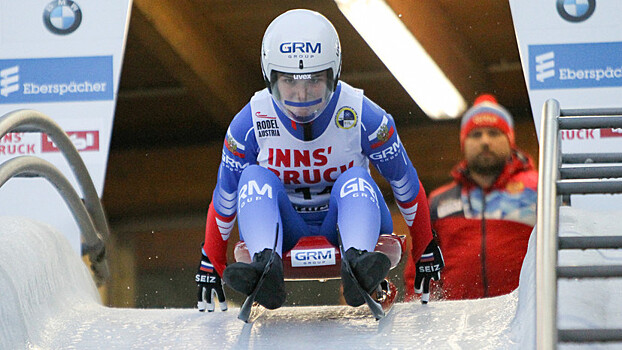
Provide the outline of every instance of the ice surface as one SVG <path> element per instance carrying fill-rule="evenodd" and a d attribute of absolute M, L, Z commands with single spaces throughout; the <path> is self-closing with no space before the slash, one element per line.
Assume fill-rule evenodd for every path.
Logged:
<path fill-rule="evenodd" d="M 56 316 L 66 308 L 79 303 L 96 304 L 100 303 L 100 298 L 89 271 L 65 237 L 48 226 L 36 223 L 28 219 L 8 217 L 0 217 L 0 349 L 19 349 L 42 338 L 41 329 L 49 322 L 58 323 Z"/>
<path fill-rule="evenodd" d="M 285 307 L 274 311 L 267 311 L 253 324 L 245 324 L 236 319 L 238 309 L 232 307 L 228 312 L 201 313 L 192 309 L 176 309 L 156 310 L 110 308 L 102 306 L 88 270 L 63 237 L 52 228 L 24 219 L 4 217 L 0 222 L 0 349 L 292 349 L 439 349 L 534 349 L 535 342 L 535 250 L 533 233 L 523 267 L 519 289 L 506 296 L 480 300 L 433 302 L 427 305 L 416 303 L 398 303 L 388 317 L 377 323 L 365 307 L 353 308 L 346 306 Z M 615 280 L 589 280 L 585 281 L 559 281 L 559 328 L 582 327 L 622 327 L 622 282 Z M 592 213 L 563 207 L 560 218 L 562 235 L 590 234 L 595 235 L 616 234 L 620 213 Z M 560 254 L 560 264 L 615 263 L 622 259 L 619 251 L 588 253 L 579 251 Z M 621 345 L 564 345 L 560 349 L 616 349 Z"/>
<path fill-rule="evenodd" d="M 190 309 L 158 310 L 113 309 L 100 306 L 93 303 L 72 306 L 55 317 L 55 322 L 49 322 L 43 331 L 45 335 L 37 345 L 47 349 L 71 348 L 82 349 L 99 349 L 103 343 L 106 349 L 291 349 L 414 349 L 426 346 L 442 349 L 509 349 L 509 339 L 505 331 L 513 315 L 516 298 L 512 295 L 486 301 L 437 303 L 425 306 L 415 303 L 396 305 L 390 316 L 377 323 L 364 307 L 354 308 L 343 306 L 305 307 L 285 307 L 275 311 L 266 311 L 254 324 L 245 324 L 237 319 L 237 309 L 205 315 Z"/>

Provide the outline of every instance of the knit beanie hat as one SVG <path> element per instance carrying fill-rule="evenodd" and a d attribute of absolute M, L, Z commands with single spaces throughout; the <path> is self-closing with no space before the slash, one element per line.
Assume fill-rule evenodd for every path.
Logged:
<path fill-rule="evenodd" d="M 473 129 L 481 127 L 491 127 L 496 128 L 503 132 L 507 137 L 512 148 L 515 148 L 514 128 L 513 119 L 510 113 L 505 108 L 498 104 L 496 99 L 493 95 L 487 94 L 483 94 L 476 99 L 473 106 L 464 113 L 461 123 L 460 142 L 462 147 L 467 136 Z"/>

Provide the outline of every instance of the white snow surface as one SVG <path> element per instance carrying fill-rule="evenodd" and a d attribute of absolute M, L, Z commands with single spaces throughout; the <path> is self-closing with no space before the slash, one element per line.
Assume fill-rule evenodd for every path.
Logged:
<path fill-rule="evenodd" d="M 376 322 L 365 307 L 331 306 L 288 307 L 263 313 L 252 325 L 237 320 L 237 307 L 226 312 L 200 313 L 195 309 L 133 309 L 111 308 L 102 305 L 88 269 L 63 236 L 52 228 L 23 218 L 0 217 L 0 349 L 315 349 L 478 349 L 535 349 L 535 233 L 531 236 L 530 246 L 524 262 L 518 290 L 508 295 L 488 299 L 434 302 L 424 305 L 417 303 L 397 303 L 387 318 Z M 622 281 L 612 280 L 559 281 L 559 328 L 622 328 Z M 560 235 L 594 235 L 617 234 L 618 221 L 622 213 L 593 213 L 571 208 L 562 208 Z M 622 252 L 604 250 L 595 252 L 561 252 L 559 259 L 561 265 L 621 263 Z M 559 349 L 620 349 L 620 344 L 562 345 Z"/>

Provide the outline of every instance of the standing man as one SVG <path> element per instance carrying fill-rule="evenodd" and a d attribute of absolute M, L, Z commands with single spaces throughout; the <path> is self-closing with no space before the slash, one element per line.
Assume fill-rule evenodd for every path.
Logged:
<path fill-rule="evenodd" d="M 339 80 L 341 65 L 341 46 L 336 30 L 324 16 L 311 10 L 290 10 L 275 18 L 265 32 L 261 49 L 261 65 L 266 88 L 256 93 L 249 102 L 232 120 L 225 138 L 217 184 L 209 207 L 200 265 L 196 276 L 199 311 L 214 311 L 213 294 L 217 294 L 222 309 L 226 309 L 221 279 L 234 290 L 246 295 L 253 293 L 272 254 L 275 240 L 275 226 L 279 231 L 275 258 L 254 300 L 269 309 L 279 308 L 285 301 L 282 255 L 293 247 L 302 236 L 323 235 L 333 244 L 338 245 L 337 226 L 343 242 L 344 258 L 349 261 L 356 281 L 342 268 L 343 295 L 350 306 L 359 306 L 365 302 L 356 284 L 371 294 L 388 274 L 390 262 L 387 256 L 374 250 L 380 234 L 392 233 L 391 215 L 381 193 L 369 172 L 369 161 L 390 184 L 414 240 L 412 254 L 425 271 L 419 276 L 429 284 L 430 279 L 438 276 L 442 267 L 442 255 L 432 236 L 427 199 L 416 172 L 400 140 L 392 117 L 358 90 Z M 253 261 L 249 264 L 238 262 L 227 266 L 227 242 L 237 216 L 240 240 L 244 240 Z"/>
<path fill-rule="evenodd" d="M 496 296 L 509 293 L 518 287 L 520 271 L 527 248 L 529 238 L 536 220 L 537 184 L 538 175 L 529 156 L 516 148 L 512 116 L 506 109 L 499 105 L 493 95 L 481 95 L 464 115 L 461 122 L 460 140 L 464 158 L 451 172 L 454 181 L 432 192 L 429 198 L 432 224 L 444 256 L 446 265 L 440 283 L 433 283 L 432 297 L 442 299 L 471 299 Z M 410 263 L 405 270 L 406 296 L 408 300 L 414 297 L 412 286 L 414 268 Z"/>

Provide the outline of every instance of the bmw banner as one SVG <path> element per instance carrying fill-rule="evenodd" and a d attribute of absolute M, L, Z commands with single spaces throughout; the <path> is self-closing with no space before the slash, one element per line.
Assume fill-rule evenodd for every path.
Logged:
<path fill-rule="evenodd" d="M 537 133 L 539 138 L 543 106 L 546 100 L 553 98 L 559 101 L 561 109 L 614 108 L 622 108 L 622 5 L 622 1 L 602 0 L 509 0 L 524 74 Z M 622 148 L 622 130 L 615 129 L 562 130 L 562 148 L 565 153 L 598 153 Z M 572 205 L 578 207 L 598 208 L 603 209 L 622 209 L 622 198 L 617 195 L 590 195 L 588 196 L 573 196 Z"/>
<path fill-rule="evenodd" d="M 87 0 L 29 0 L 29 1 L 0 1 L 0 116 L 21 109 L 31 109 L 39 111 L 55 120 L 74 143 L 87 167 L 99 196 L 102 196 L 117 94 L 132 0 L 103 1 Z M 44 179 L 13 178 L 0 188 L 0 210 L 2 214 L 26 217 L 51 225 L 66 236 L 76 251 L 80 252 L 80 233 L 71 213 L 54 187 Z M 12 132 L 0 138 L 0 164 L 20 155 L 33 155 L 49 161 L 62 171 L 80 195 L 82 194 L 69 165 L 51 140 L 43 133 Z"/>

